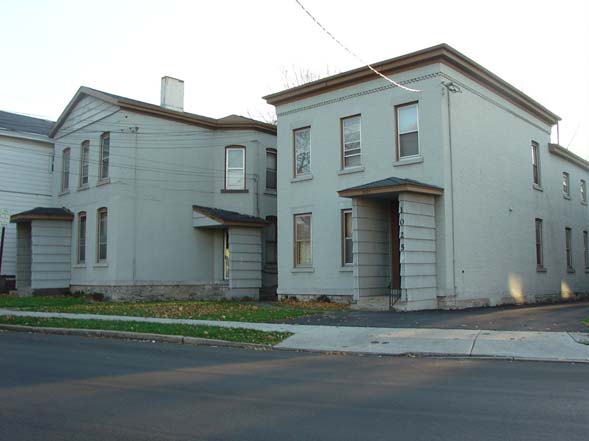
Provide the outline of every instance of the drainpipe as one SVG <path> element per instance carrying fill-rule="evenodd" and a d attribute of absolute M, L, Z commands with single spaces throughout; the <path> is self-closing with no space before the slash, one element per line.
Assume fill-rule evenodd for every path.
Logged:
<path fill-rule="evenodd" d="M 452 277 L 453 295 L 456 296 L 457 287 L 456 282 L 456 268 L 455 245 L 455 214 L 454 195 L 453 191 L 454 187 L 453 168 L 452 132 L 452 127 L 451 100 L 450 98 L 452 93 L 462 93 L 462 89 L 453 82 L 441 82 L 447 91 L 447 104 L 448 126 L 449 161 L 450 169 L 450 200 L 452 216 L 451 217 L 452 243 L 451 245 L 452 249 Z"/>

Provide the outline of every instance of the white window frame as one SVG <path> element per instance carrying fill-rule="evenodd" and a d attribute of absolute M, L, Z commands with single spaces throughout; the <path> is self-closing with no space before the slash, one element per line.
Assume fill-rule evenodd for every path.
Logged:
<path fill-rule="evenodd" d="M 294 172 L 294 177 L 305 176 L 311 175 L 312 159 L 312 150 L 311 129 L 310 125 L 305 127 L 301 127 L 293 130 L 293 144 L 294 162 L 293 166 Z M 309 158 L 308 165 L 309 163 L 308 171 L 304 172 L 299 172 L 297 167 L 299 154 L 297 147 L 297 133 L 302 131 L 309 131 L 309 137 L 308 154 Z M 302 155 L 306 152 L 301 152 Z"/>
<path fill-rule="evenodd" d="M 225 182 L 224 186 L 225 190 L 246 190 L 246 172 L 245 174 L 246 166 L 246 150 L 244 146 L 227 146 L 225 149 Z M 240 151 L 242 155 L 241 167 L 229 167 L 229 151 Z M 229 171 L 241 171 L 241 175 L 243 183 L 243 185 L 239 186 L 234 185 L 230 185 L 229 180 Z"/>
<path fill-rule="evenodd" d="M 341 224 L 342 246 L 342 253 L 341 258 L 342 266 L 353 266 L 353 232 L 351 229 L 349 232 L 349 236 L 346 235 L 346 215 L 352 217 L 352 209 L 342 209 L 341 212 Z M 352 257 L 352 262 L 346 262 L 347 248 L 347 240 L 351 241 L 352 251 L 351 255 Z"/>
<path fill-rule="evenodd" d="M 77 249 L 77 263 L 80 265 L 84 265 L 86 262 L 86 248 L 87 226 L 87 213 L 83 211 L 78 213 L 78 226 Z M 84 257 L 82 259 L 82 249 Z M 84 225 L 83 232 L 82 229 L 82 225 Z"/>
<path fill-rule="evenodd" d="M 586 204 L 587 202 L 586 183 L 586 181 L 582 179 L 580 181 L 580 193 L 581 203 Z"/>
<path fill-rule="evenodd" d="M 543 220 L 536 217 L 535 222 L 535 233 L 536 265 L 538 270 L 544 270 L 544 266 L 543 243 Z"/>
<path fill-rule="evenodd" d="M 420 134 L 419 111 L 419 106 L 417 101 L 395 106 L 395 124 L 397 133 L 396 136 L 396 148 L 397 160 L 401 160 L 420 157 L 421 155 L 421 149 L 420 144 L 421 138 Z M 413 107 L 413 105 L 416 109 L 416 123 L 417 129 L 413 131 L 401 132 L 399 125 L 399 115 L 401 110 L 406 108 Z M 417 153 L 412 155 L 401 156 L 401 135 L 409 134 L 412 133 L 417 133 Z"/>
<path fill-rule="evenodd" d="M 341 168 L 345 169 L 363 166 L 362 165 L 362 119 L 361 114 L 357 114 L 341 118 L 340 122 L 341 144 Z M 345 125 L 347 121 L 355 120 L 356 118 L 359 122 L 359 131 L 359 140 L 355 141 L 346 142 L 345 135 Z M 360 157 L 360 163 L 355 165 L 346 165 L 346 160 L 358 156 Z M 355 149 L 351 149 L 347 150 L 345 146 L 355 143 L 359 142 L 359 147 Z M 359 150 L 359 153 L 347 154 L 347 151 L 352 150 L 350 151 Z"/>
<path fill-rule="evenodd" d="M 71 150 L 69 147 L 62 150 L 62 163 L 61 186 L 61 192 L 67 192 L 69 189 L 70 167 L 71 154 Z"/>
<path fill-rule="evenodd" d="M 584 254 L 584 258 L 585 270 L 589 270 L 589 233 L 586 229 L 583 233 Z"/>
<path fill-rule="evenodd" d="M 266 190 L 277 191 L 277 165 L 278 167 L 277 160 L 277 153 L 276 149 L 272 148 L 268 148 L 266 151 Z M 273 169 L 269 167 L 268 159 L 269 155 L 274 157 L 275 168 Z M 274 174 L 274 180 L 275 186 L 273 187 L 268 186 L 269 181 L 268 176 Z"/>
<path fill-rule="evenodd" d="M 110 159 L 111 139 L 110 132 L 104 132 L 101 136 L 100 140 L 100 144 L 99 165 L 98 163 L 99 171 L 98 175 L 99 177 L 99 181 L 104 181 L 109 179 L 110 173 Z M 108 148 L 105 155 L 105 140 L 108 140 Z"/>
<path fill-rule="evenodd" d="M 562 187 L 563 195 L 568 198 L 570 198 L 570 174 L 567 172 L 563 172 L 562 175 Z"/>
<path fill-rule="evenodd" d="M 567 272 L 574 272 L 573 252 L 572 247 L 572 229 L 569 227 L 565 227 L 565 246 L 566 256 Z"/>
<path fill-rule="evenodd" d="M 79 187 L 81 188 L 85 187 L 89 185 L 89 162 L 90 146 L 90 142 L 88 140 L 81 142 L 80 157 L 80 172 Z"/>
<path fill-rule="evenodd" d="M 229 234 L 229 230 L 225 229 L 223 232 L 223 280 L 228 281 L 230 278 L 230 261 Z"/>
<path fill-rule="evenodd" d="M 294 229 L 293 233 L 294 253 L 294 268 L 311 268 L 313 265 L 313 246 L 312 223 L 312 213 L 301 213 L 299 214 L 294 214 L 293 219 L 293 223 Z M 307 216 L 309 219 L 309 243 L 310 263 L 300 263 L 300 259 L 298 243 L 301 242 L 308 242 L 305 240 L 299 240 L 297 236 L 297 227 L 296 223 L 298 218 L 302 218 Z"/>
<path fill-rule="evenodd" d="M 97 210 L 97 215 L 96 220 L 97 224 L 96 229 L 97 233 L 96 242 L 96 263 L 106 263 L 108 259 L 108 210 L 106 207 L 102 207 Z M 101 240 L 101 235 L 102 231 L 101 226 L 101 219 L 103 215 L 106 217 L 105 227 L 106 227 L 105 241 L 103 243 Z M 100 252 L 100 248 L 104 243 L 105 249 L 105 256 L 101 258 Z"/>
<path fill-rule="evenodd" d="M 531 144 L 532 159 L 533 177 L 533 184 L 539 187 L 541 186 L 540 160 L 539 152 L 539 145 L 536 141 L 532 141 Z"/>

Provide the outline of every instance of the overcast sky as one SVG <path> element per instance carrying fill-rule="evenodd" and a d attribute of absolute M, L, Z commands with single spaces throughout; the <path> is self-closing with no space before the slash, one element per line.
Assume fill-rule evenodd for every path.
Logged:
<path fill-rule="evenodd" d="M 260 96 L 282 89 L 282 69 L 302 68 L 324 73 L 327 67 L 341 71 L 359 67 L 359 63 L 327 37 L 299 8 L 294 0 L 161 1 L 101 0 L 49 1 L 3 0 L 0 9 L 0 43 L 2 58 L 0 73 L 0 109 L 56 119 L 79 86 L 84 85 L 159 105 L 160 76 L 169 75 L 185 80 L 185 110 L 213 117 L 220 117 L 232 113 L 247 115 L 269 110 Z M 587 0 L 534 1 L 496 0 L 492 2 L 422 0 L 418 2 L 397 2 L 389 0 L 365 0 L 353 2 L 321 0 L 302 0 L 306 7 L 343 42 L 369 62 L 375 62 L 444 42 L 454 47 L 526 93 L 563 118 L 560 143 L 586 158 L 589 154 L 589 10 Z"/>

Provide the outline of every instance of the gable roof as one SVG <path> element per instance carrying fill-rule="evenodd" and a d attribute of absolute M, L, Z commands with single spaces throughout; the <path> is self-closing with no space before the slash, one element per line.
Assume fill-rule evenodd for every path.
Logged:
<path fill-rule="evenodd" d="M 47 136 L 53 124 L 53 121 L 46 120 L 9 112 L 0 111 L 0 130 L 7 130 L 17 132 L 34 134 Z"/>
<path fill-rule="evenodd" d="M 26 222 L 34 220 L 57 220 L 72 221 L 74 218 L 74 214 L 66 208 L 42 207 L 36 207 L 34 209 L 18 213 L 11 216 L 10 219 L 11 223 Z"/>
<path fill-rule="evenodd" d="M 70 113 L 78 102 L 85 96 L 90 96 L 107 102 L 123 109 L 144 113 L 157 117 L 169 119 L 206 128 L 213 130 L 253 130 L 274 135 L 276 134 L 276 126 L 274 125 L 236 115 L 230 115 L 226 117 L 218 119 L 208 117 L 187 112 L 173 110 L 165 108 L 161 106 L 117 95 L 87 87 L 81 86 L 66 107 L 51 130 L 49 136 L 53 137 L 65 121 Z"/>
<path fill-rule="evenodd" d="M 513 104 L 519 107 L 544 122 L 553 125 L 557 123 L 561 118 L 519 90 L 468 57 L 446 44 L 441 44 L 414 52 L 372 64 L 375 69 L 385 75 L 394 75 L 404 71 L 436 63 L 442 63 L 449 66 L 489 89 Z M 377 78 L 375 74 L 365 66 L 321 79 L 263 97 L 268 103 L 277 106 L 334 90 L 373 80 Z"/>
<path fill-rule="evenodd" d="M 412 192 L 436 195 L 441 195 L 444 190 L 440 187 L 427 184 L 412 179 L 393 177 L 391 177 L 361 185 L 338 191 L 338 195 L 341 197 L 349 197 L 366 196 L 390 193 L 397 193 L 403 191 L 408 191 Z"/>
<path fill-rule="evenodd" d="M 232 211 L 216 208 L 193 205 L 193 210 L 225 226 L 241 226 L 260 227 L 264 227 L 268 225 L 268 222 L 261 218 Z"/>

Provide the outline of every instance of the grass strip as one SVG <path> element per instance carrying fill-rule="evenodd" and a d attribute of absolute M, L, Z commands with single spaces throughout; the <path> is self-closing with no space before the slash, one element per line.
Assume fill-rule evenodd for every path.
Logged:
<path fill-rule="evenodd" d="M 0 308 L 35 308 L 50 307 L 65 308 L 80 305 L 88 304 L 90 300 L 87 296 L 41 296 L 21 297 L 9 295 L 0 295 Z"/>
<path fill-rule="evenodd" d="M 236 342 L 275 345 L 293 334 L 285 332 L 267 332 L 248 329 L 230 328 L 206 326 L 196 326 L 181 324 L 163 324 L 157 323 L 79 319 L 44 318 L 30 317 L 0 316 L 0 323 L 14 325 L 76 329 L 89 329 L 122 331 L 168 335 L 175 335 L 222 340 Z"/>

